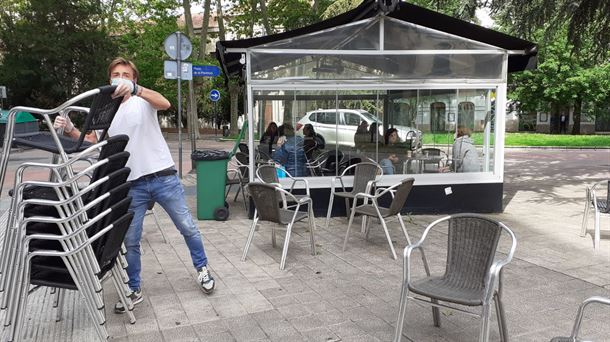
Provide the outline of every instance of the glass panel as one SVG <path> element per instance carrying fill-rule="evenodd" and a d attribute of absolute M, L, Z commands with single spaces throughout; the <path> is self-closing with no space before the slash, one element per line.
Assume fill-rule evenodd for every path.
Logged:
<path fill-rule="evenodd" d="M 378 162 L 386 174 L 407 174 L 461 172 L 494 172 L 494 91 L 486 89 L 412 89 L 408 90 L 379 90 L 320 91 L 312 90 L 284 91 L 259 91 L 254 93 L 255 136 L 259 139 L 256 147 L 258 162 L 265 162 L 270 158 L 288 170 L 294 176 L 332 176 L 341 174 L 348 166 L 362 161 L 371 160 Z"/>
<path fill-rule="evenodd" d="M 484 44 L 468 40 L 463 38 L 413 24 L 404 22 L 386 17 L 384 24 L 384 46 L 385 50 L 454 50 L 458 49 L 465 50 L 489 50 L 495 48 Z"/>
<path fill-rule="evenodd" d="M 277 41 L 259 46 L 256 48 L 289 49 L 309 49 L 332 50 L 379 50 L 379 21 L 377 17 L 365 20 L 352 23 L 322 31 Z"/>
<path fill-rule="evenodd" d="M 403 79 L 407 80 L 442 79 L 502 79 L 503 54 L 463 54 L 407 55 L 391 55 L 387 54 L 373 55 L 326 55 L 282 54 L 253 52 L 251 56 L 252 70 L 252 77 L 256 80 L 273 80 L 282 79 L 294 81 L 303 80 L 323 80 Z"/>

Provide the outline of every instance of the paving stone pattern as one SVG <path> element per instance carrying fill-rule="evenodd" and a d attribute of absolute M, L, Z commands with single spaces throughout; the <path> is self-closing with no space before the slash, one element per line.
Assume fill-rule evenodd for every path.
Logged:
<path fill-rule="evenodd" d="M 316 219 L 317 256 L 310 255 L 308 230 L 305 222 L 294 226 L 285 271 L 278 270 L 284 233 L 278 233 L 278 248 L 272 248 L 269 224 L 263 224 L 256 233 L 246 262 L 239 260 L 251 225 L 240 201 L 231 204 L 231 219 L 225 222 L 199 221 L 212 272 L 217 282 L 214 295 L 205 295 L 195 282 L 196 274 L 184 241 L 164 211 L 157 207 L 160 224 L 169 239 L 165 244 L 151 216 L 146 217 L 143 241 L 143 288 L 145 300 L 135 308 L 137 323 L 130 325 L 126 316 L 113 314 L 111 309 L 117 298 L 111 282 L 105 284 L 108 329 L 113 341 L 392 341 L 402 274 L 402 259 L 393 260 L 380 225 L 373 221 L 368 242 L 355 228 L 344 253 L 342 247 L 347 222 L 346 218 L 334 218 L 327 230 L 321 218 Z M 610 273 L 610 239 L 603 235 L 601 252 L 593 253 L 590 233 L 585 239 L 579 236 L 585 184 L 606 177 L 610 158 L 595 151 L 582 151 L 564 158 L 565 151 L 556 152 L 519 150 L 506 152 L 505 213 L 490 215 L 503 221 L 515 231 L 519 242 L 515 259 L 505 269 L 504 298 L 511 341 L 547 341 L 555 335 L 568 335 L 579 303 L 591 295 L 609 295 Z M 28 306 L 27 341 L 96 341 L 96 336 L 77 294 L 67 294 L 63 320 L 56 323 L 48 289 L 32 293 Z M 475 318 L 445 309 L 441 309 L 442 327 L 433 327 L 430 308 L 410 301 L 402 341 L 476 341 L 479 323 Z M 610 341 L 610 308 L 590 307 L 583 324 L 583 334 L 594 341 Z M 440 216 L 405 216 L 411 240 L 419 238 L 425 227 Z M 396 249 L 400 251 L 407 244 L 396 222 L 390 224 L 390 233 Z M 189 174 L 184 180 L 190 206 L 195 209 L 195 180 Z M 447 236 L 438 232 L 429 238 L 440 251 Z M 499 341 L 494 313 L 491 328 L 491 341 Z M 423 272 L 421 265 L 416 265 L 415 272 Z"/>

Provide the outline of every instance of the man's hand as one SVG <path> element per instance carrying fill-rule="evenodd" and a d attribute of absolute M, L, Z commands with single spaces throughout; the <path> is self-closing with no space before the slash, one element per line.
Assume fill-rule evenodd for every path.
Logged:
<path fill-rule="evenodd" d="M 119 78 L 114 78 L 111 82 L 112 85 L 118 85 L 115 91 L 113 94 L 113 98 L 119 97 L 123 97 L 129 95 L 136 95 L 138 91 L 138 87 L 136 83 L 130 80 Z"/>
<path fill-rule="evenodd" d="M 74 128 L 74 126 L 69 117 L 63 117 L 58 115 L 55 119 L 53 125 L 54 129 L 64 128 L 64 133 L 70 133 Z"/>
<path fill-rule="evenodd" d="M 399 158 L 394 154 L 393 154 L 388 157 L 388 159 L 393 163 L 397 163 L 399 162 Z"/>

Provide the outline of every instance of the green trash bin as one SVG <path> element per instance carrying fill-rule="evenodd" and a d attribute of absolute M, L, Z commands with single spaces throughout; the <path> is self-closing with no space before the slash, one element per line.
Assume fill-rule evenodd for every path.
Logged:
<path fill-rule="evenodd" d="M 212 220 L 225 221 L 230 214 L 225 202 L 225 196 L 227 165 L 231 155 L 226 151 L 212 150 L 195 150 L 190 156 L 195 163 L 197 176 L 197 218 L 200 220 Z"/>

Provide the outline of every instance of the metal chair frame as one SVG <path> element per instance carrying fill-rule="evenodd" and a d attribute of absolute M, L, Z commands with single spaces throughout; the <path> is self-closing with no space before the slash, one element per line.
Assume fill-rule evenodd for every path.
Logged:
<path fill-rule="evenodd" d="M 578 309 L 574 324 L 571 333 L 569 337 L 554 337 L 550 342 L 586 342 L 578 338 L 578 334 L 579 335 L 585 308 L 589 305 L 593 303 L 607 305 L 605 306 L 610 306 L 610 299 L 608 298 L 597 296 L 593 296 L 584 300 L 580 305 Z"/>
<path fill-rule="evenodd" d="M 239 185 L 238 189 L 234 197 L 233 201 L 236 202 L 238 196 L 241 192 L 244 203 L 244 206 L 247 211 L 247 201 L 244 187 L 248 182 L 248 175 L 249 165 L 242 162 L 238 159 L 242 159 L 244 161 L 248 159 L 248 155 L 247 155 L 242 152 L 237 152 L 235 160 L 230 162 L 235 163 L 235 168 L 231 168 L 227 169 L 227 187 L 225 195 L 225 199 L 227 198 L 230 191 L 233 185 Z M 244 156 L 246 159 L 239 158 L 238 154 Z M 231 178 L 230 175 L 234 175 Z M 236 183 L 233 181 L 237 181 Z"/>
<path fill-rule="evenodd" d="M 601 215 L 610 216 L 610 207 L 608 206 L 610 203 L 610 191 L 607 192 L 605 200 L 599 197 L 596 191 L 603 185 L 608 184 L 608 190 L 610 190 L 610 180 L 604 180 L 593 184 L 590 186 L 586 186 L 586 197 L 581 230 L 581 237 L 585 237 L 587 230 L 587 225 L 589 217 L 589 213 L 592 207 L 595 211 L 594 226 L 594 249 L 599 250 L 601 230 L 600 229 L 600 225 Z"/>
<path fill-rule="evenodd" d="M 291 193 L 274 184 L 260 183 L 252 183 L 247 186 L 257 186 L 266 187 L 274 189 L 276 193 L 283 197 L 287 197 L 292 202 L 296 203 L 294 209 L 282 209 L 293 213 L 291 220 L 286 227 L 285 241 L 283 247 L 281 260 L 279 266 L 280 270 L 284 270 L 286 261 L 290 238 L 293 226 L 300 210 L 301 205 L 307 204 L 308 208 L 306 214 L 308 221 L 310 233 L 310 242 L 313 256 L 316 256 L 315 233 L 315 229 L 316 229 L 311 198 L 305 197 L 298 199 Z M 251 243 L 258 224 L 260 220 L 258 210 L 259 209 L 255 209 L 254 216 L 248 237 L 244 249 L 241 260 L 245 261 Z M 272 246 L 276 248 L 276 228 L 272 227 Z M 278 201 L 270 201 L 275 205 L 278 212 L 280 210 Z M 270 221 L 279 224 L 284 224 L 281 222 Z M 305 218 L 305 216 L 299 219 L 299 220 Z M 256 208 L 256 200 L 255 202 L 255 208 Z"/>
<path fill-rule="evenodd" d="M 350 213 L 350 206 L 349 202 L 350 198 L 355 198 L 356 194 L 363 192 L 369 194 L 375 185 L 379 178 L 383 176 L 383 171 L 379 164 L 369 161 L 351 165 L 344 170 L 340 176 L 336 176 L 331 179 L 331 191 L 329 199 L 329 203 L 325 225 L 326 229 L 328 229 L 332 212 L 333 204 L 335 195 L 339 194 L 341 196 L 345 198 L 346 213 L 349 217 Z M 362 182 L 361 180 L 357 179 L 357 168 L 363 165 L 368 166 L 375 166 L 377 169 L 376 176 L 371 179 L 369 178 L 365 179 L 366 183 L 365 189 L 361 189 L 358 184 Z M 353 177 L 353 186 L 351 191 L 347 191 L 344 182 L 344 177 Z M 340 183 L 342 192 L 337 192 L 335 191 L 337 180 Z M 348 175 L 352 170 L 353 168 L 355 175 Z"/>
<path fill-rule="evenodd" d="M 405 248 L 403 254 L 403 275 L 399 305 L 394 341 L 397 342 L 401 340 L 404 320 L 406 314 L 407 300 L 411 299 L 432 306 L 434 326 L 440 327 L 440 314 L 439 307 L 447 308 L 481 318 L 481 322 L 478 342 L 486 342 L 489 338 L 489 326 L 491 311 L 491 300 L 495 302 L 501 341 L 508 342 L 508 336 L 503 308 L 501 304 L 502 286 L 502 269 L 512 260 L 516 247 L 516 238 L 513 232 L 507 226 L 502 223 L 477 214 L 457 214 L 444 217 L 435 221 L 428 225 L 419 241 Z M 480 314 L 438 302 L 438 298 L 427 297 L 431 299 L 429 300 L 410 295 L 409 287 L 411 283 L 411 255 L 416 249 L 421 252 L 427 277 L 431 277 L 424 251 L 424 243 L 428 235 L 433 228 L 441 223 L 455 219 L 465 219 L 470 218 L 490 222 L 499 227 L 498 240 L 503 231 L 509 236 L 512 243 L 505 257 L 497 257 L 497 243 L 492 250 L 494 258 L 484 276 L 484 288 L 483 295 L 480 299 L 482 308 Z M 443 302 L 454 303 L 454 302 L 442 298 Z M 448 249 L 452 247 L 448 244 Z"/>
<path fill-rule="evenodd" d="M 378 203 L 379 198 L 380 198 L 387 194 L 391 195 L 394 202 L 395 198 L 396 189 L 408 182 L 411 182 L 411 187 L 414 180 L 413 178 L 406 178 L 400 182 L 384 189 L 380 189 L 373 195 L 366 193 L 359 193 L 355 195 L 350 217 L 343 245 L 343 251 L 345 251 L 349 236 L 350 229 L 356 213 L 359 213 L 363 215 L 363 223 L 365 238 L 368 239 L 369 229 L 369 225 L 368 214 L 361 212 L 358 209 L 368 206 L 372 206 L 375 208 L 376 216 L 380 221 L 389 244 L 393 259 L 398 259 L 387 227 L 387 222 L 380 211 L 380 207 Z M 393 216 L 400 224 L 401 229 L 409 245 L 412 244 L 403 219 L 400 210 L 396 213 L 391 213 L 385 217 Z M 360 198 L 364 199 L 364 203 L 358 206 L 356 200 Z M 410 187 L 405 190 L 410 192 L 411 188 Z M 371 204 L 368 203 L 370 200 Z"/>

